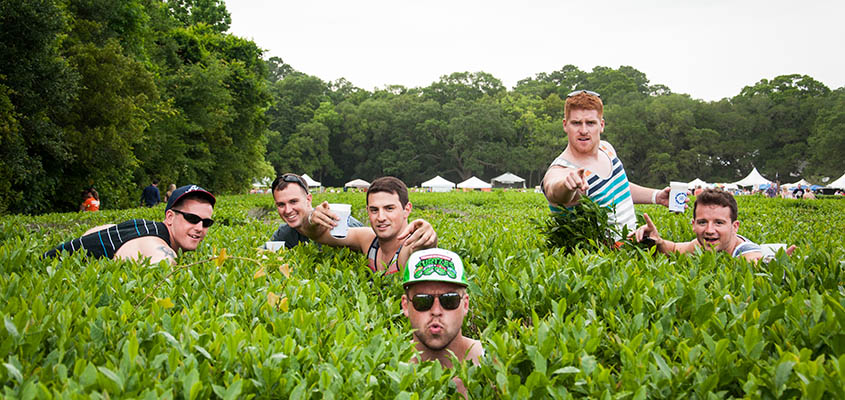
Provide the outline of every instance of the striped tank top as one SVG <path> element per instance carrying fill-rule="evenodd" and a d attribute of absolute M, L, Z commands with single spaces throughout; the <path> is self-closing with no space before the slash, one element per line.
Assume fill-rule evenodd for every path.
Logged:
<path fill-rule="evenodd" d="M 633 200 L 631 196 L 629 182 L 622 163 L 616 155 L 612 145 L 602 140 L 599 145 L 599 152 L 603 153 L 611 160 L 612 172 L 607 178 L 601 178 L 598 174 L 585 169 L 585 174 L 589 187 L 587 191 L 587 196 L 599 205 L 605 207 L 615 206 L 615 212 L 609 215 L 609 223 L 613 223 L 621 230 L 623 226 L 628 226 L 629 233 L 637 228 Z M 562 153 L 549 165 L 573 168 L 581 167 L 564 159 Z M 564 210 L 550 202 L 549 207 L 554 212 L 561 212 Z"/>
<path fill-rule="evenodd" d="M 380 269 L 378 263 L 378 255 L 379 247 L 378 238 L 376 237 L 371 243 L 367 254 L 368 258 L 368 265 L 370 269 L 374 272 L 378 272 Z M 385 269 L 385 274 L 391 274 L 399 272 L 398 257 L 401 251 L 402 246 L 400 246 Z"/>
<path fill-rule="evenodd" d="M 88 256 L 99 258 L 113 258 L 118 249 L 127 242 L 140 237 L 151 236 L 159 237 L 170 247 L 170 235 L 164 223 L 140 219 L 133 219 L 61 244 L 55 248 L 45 253 L 43 257 L 54 257 L 64 250 L 70 253 L 84 250 Z"/>

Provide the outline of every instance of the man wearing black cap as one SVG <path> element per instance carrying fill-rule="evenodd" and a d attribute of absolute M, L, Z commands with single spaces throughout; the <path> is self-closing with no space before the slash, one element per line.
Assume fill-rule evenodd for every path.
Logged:
<path fill-rule="evenodd" d="M 111 224 L 96 227 L 89 230 L 81 237 L 64 243 L 45 253 L 45 257 L 57 256 L 63 251 L 70 253 L 84 249 L 88 255 L 97 258 L 104 257 L 130 259 L 149 258 L 152 264 L 166 259 L 173 263 L 176 257 L 176 250 L 189 251 L 195 250 L 206 235 L 208 228 L 214 223 L 211 218 L 216 200 L 211 193 L 195 185 L 186 185 L 175 190 L 169 199 L 165 211 L 165 218 L 163 222 L 158 222 L 140 219 L 134 219 L 115 225 Z"/>

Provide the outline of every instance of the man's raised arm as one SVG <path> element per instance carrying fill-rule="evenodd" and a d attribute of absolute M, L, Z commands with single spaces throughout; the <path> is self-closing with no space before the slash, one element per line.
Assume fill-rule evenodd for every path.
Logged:
<path fill-rule="evenodd" d="M 330 230 L 337 225 L 339 218 L 335 213 L 330 210 L 328 202 L 325 201 L 313 209 L 305 221 L 301 225 L 303 233 L 312 240 L 318 243 L 328 245 L 334 247 L 348 247 L 356 251 L 363 251 L 376 235 L 370 227 L 349 228 L 345 238 L 338 238 L 331 235 Z"/>
<path fill-rule="evenodd" d="M 562 206 L 566 206 L 571 205 L 579 199 L 578 195 L 586 192 L 589 186 L 584 176 L 586 171 L 582 168 L 578 169 L 558 166 L 550 166 L 545 175 L 543 181 L 543 190 L 546 197 L 550 203 Z"/>

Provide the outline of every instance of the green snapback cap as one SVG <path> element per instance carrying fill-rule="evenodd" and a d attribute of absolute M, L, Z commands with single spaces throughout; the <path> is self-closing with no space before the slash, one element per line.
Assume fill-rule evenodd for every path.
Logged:
<path fill-rule="evenodd" d="M 423 282 L 430 281 L 454 283 L 465 287 L 468 286 L 463 263 L 460 257 L 455 253 L 448 250 L 437 248 L 415 251 L 409 258 L 404 272 L 403 281 L 403 286 L 407 288 L 408 285 L 418 282 Z"/>

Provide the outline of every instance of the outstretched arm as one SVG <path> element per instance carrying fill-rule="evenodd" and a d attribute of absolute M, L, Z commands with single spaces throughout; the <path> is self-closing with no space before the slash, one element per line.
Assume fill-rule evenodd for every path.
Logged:
<path fill-rule="evenodd" d="M 430 223 L 422 219 L 418 219 L 411 222 L 404 231 L 399 234 L 398 239 L 404 241 L 397 261 L 400 270 L 405 267 L 408 259 L 414 251 L 437 247 L 437 235 Z"/>
<path fill-rule="evenodd" d="M 577 201 L 580 195 L 586 193 L 589 186 L 585 178 L 585 172 L 584 168 L 571 168 L 554 165 L 549 168 L 546 173 L 543 180 L 543 190 L 548 201 L 551 203 L 563 206 L 572 205 Z"/>
<path fill-rule="evenodd" d="M 375 234 L 372 229 L 368 227 L 349 228 L 346 238 L 338 238 L 331 235 L 330 230 L 337 225 L 339 218 L 336 214 L 330 210 L 328 202 L 325 201 L 314 208 L 302 225 L 303 233 L 311 239 L 319 243 L 335 247 L 348 247 L 356 251 L 363 251 L 368 248 L 370 242 L 375 238 Z"/>
<path fill-rule="evenodd" d="M 690 253 L 694 251 L 696 246 L 696 241 L 676 243 L 662 238 L 653 222 L 648 215 L 644 213 L 643 216 L 647 224 L 640 227 L 629 236 L 638 242 L 642 242 L 644 238 L 649 238 L 653 240 L 658 251 L 667 254 L 675 252 L 684 253 Z"/>

